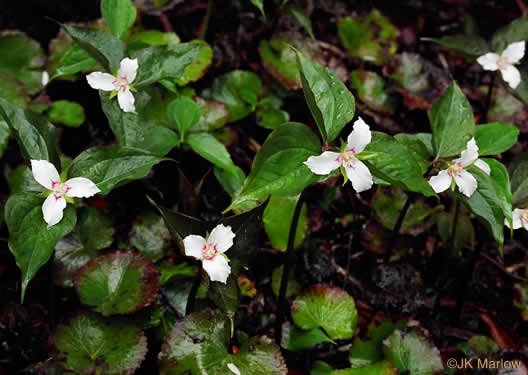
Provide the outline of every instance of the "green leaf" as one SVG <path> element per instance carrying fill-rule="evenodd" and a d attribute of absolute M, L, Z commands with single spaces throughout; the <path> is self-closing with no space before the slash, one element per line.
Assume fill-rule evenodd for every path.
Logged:
<path fill-rule="evenodd" d="M 356 70 L 350 74 L 350 84 L 352 88 L 356 90 L 359 98 L 362 101 L 370 108 L 383 113 L 392 114 L 394 111 L 396 103 L 394 97 L 390 95 L 390 91 L 386 86 L 385 80 L 381 76 L 374 72 L 363 70 Z"/>
<path fill-rule="evenodd" d="M 113 242 L 113 236 L 115 231 L 113 227 L 110 219 L 94 207 L 84 207 L 80 209 L 78 223 L 75 232 L 80 242 L 87 248 L 98 250 L 104 249 L 110 246 Z"/>
<path fill-rule="evenodd" d="M 478 125 L 476 128 L 475 137 L 476 143 L 479 149 L 479 155 L 483 156 L 488 155 L 494 155 L 499 154 L 508 150 L 516 143 L 519 134 L 519 130 L 517 127 L 510 125 L 506 125 L 502 123 L 491 123 L 493 124 Z"/>
<path fill-rule="evenodd" d="M 510 182 L 508 173 L 506 168 L 502 163 L 495 159 L 487 159 L 480 159 L 485 161 L 491 168 L 490 178 L 497 193 L 498 202 L 502 207 L 503 212 L 504 216 L 511 224 L 512 216 L 512 196 Z"/>
<path fill-rule="evenodd" d="M 135 146 L 138 148 L 147 151 L 160 156 L 164 156 L 169 153 L 172 149 L 180 144 L 180 142 L 178 134 L 170 129 L 162 126 L 155 126 L 148 129 L 146 133 L 143 137 L 141 141 Z"/>
<path fill-rule="evenodd" d="M 76 177 L 84 177 L 89 179 L 97 185 L 103 195 L 108 194 L 111 190 L 128 182 L 145 177 L 154 165 L 165 160 L 170 160 L 140 149 L 117 146 L 111 146 L 107 147 L 96 147 L 88 149 L 75 158 L 68 172 L 69 178 Z"/>
<path fill-rule="evenodd" d="M 5 121 L 0 120 L 0 158 L 2 157 L 7 147 L 10 136 L 11 138 L 11 133 L 10 129 L 8 125 Z"/>
<path fill-rule="evenodd" d="M 96 29 L 78 27 L 62 24 L 62 26 L 78 45 L 88 53 L 93 58 L 97 61 L 109 72 L 115 73 L 119 69 L 120 63 L 127 55 L 126 47 L 122 41 L 114 37 L 110 34 L 104 31 Z"/>
<path fill-rule="evenodd" d="M 213 58 L 213 49 L 205 41 L 201 40 L 194 40 L 189 43 L 201 46 L 199 54 L 196 60 L 185 68 L 184 73 L 182 77 L 175 80 L 178 85 L 183 86 L 187 85 L 188 83 L 197 81 L 204 76 L 210 66 L 211 66 Z"/>
<path fill-rule="evenodd" d="M 187 136 L 186 141 L 193 150 L 201 156 L 215 165 L 223 169 L 236 173 L 236 168 L 226 147 L 214 136 L 208 133 L 192 133 Z"/>
<path fill-rule="evenodd" d="M 202 92 L 202 96 L 206 99 L 216 100 L 226 105 L 230 115 L 230 121 L 233 122 L 243 119 L 255 110 L 258 102 L 258 98 L 262 95 L 263 89 L 261 80 L 255 73 L 239 70 L 235 70 L 215 79 L 210 89 L 207 89 Z"/>
<path fill-rule="evenodd" d="M 139 250 L 142 256 L 155 262 L 163 258 L 170 248 L 170 233 L 162 217 L 159 216 L 153 213 L 150 213 L 140 216 L 136 219 L 132 226 L 129 236 L 130 245 Z"/>
<path fill-rule="evenodd" d="M 125 36 L 129 29 L 133 24 L 136 18 L 136 9 L 130 0 L 101 0 L 101 12 L 112 33 L 116 36 L 121 39 Z"/>
<path fill-rule="evenodd" d="M 290 228 L 296 206 L 299 196 L 290 197 L 272 196 L 264 212 L 263 222 L 267 235 L 271 242 L 273 248 L 282 251 L 286 251 Z M 302 244 L 306 235 L 308 227 L 307 214 L 307 207 L 304 203 L 299 218 L 293 247 L 298 248 Z"/>
<path fill-rule="evenodd" d="M 397 39 L 399 32 L 387 17 L 383 16 L 380 12 L 374 9 L 366 16 L 360 16 L 340 18 L 337 25 L 339 36 L 343 45 L 351 56 L 356 57 L 373 64 L 379 65 L 383 65 L 389 57 L 395 54 L 397 47 Z"/>
<path fill-rule="evenodd" d="M 315 38 L 312 28 L 312 24 L 310 19 L 308 15 L 306 15 L 302 9 L 296 6 L 289 6 L 288 11 L 297 22 L 302 26 L 312 39 L 316 39 Z"/>
<path fill-rule="evenodd" d="M 14 77 L 0 71 L 0 97 L 1 97 L 14 104 L 23 108 L 27 108 L 30 101 L 29 93 L 21 81 Z"/>
<path fill-rule="evenodd" d="M 196 43 L 182 43 L 180 44 L 173 44 L 165 46 L 154 46 L 138 51 L 135 56 L 138 60 L 138 68 L 137 77 L 133 84 L 135 88 L 141 88 L 164 79 L 171 78 L 182 78 L 187 67 L 196 62 L 203 46 Z"/>
<path fill-rule="evenodd" d="M 273 293 L 278 297 L 280 293 L 280 287 L 282 280 L 284 266 L 282 265 L 273 270 L 272 277 L 272 282 L 271 284 Z M 289 278 L 286 291 L 286 295 L 288 298 L 298 293 L 302 290 L 301 286 L 296 279 L 293 271 L 289 273 Z"/>
<path fill-rule="evenodd" d="M 475 127 L 472 109 L 469 102 L 454 80 L 450 87 L 445 91 L 444 95 L 435 101 L 431 110 L 427 111 L 432 130 L 433 138 L 433 144 L 435 151 L 436 157 L 450 157 L 460 154 L 466 147 L 467 143 L 475 134 Z"/>
<path fill-rule="evenodd" d="M 236 277 L 232 272 L 226 282 L 227 283 L 215 282 L 211 282 L 207 294 L 208 298 L 219 308 L 228 315 L 233 316 L 236 312 L 240 303 L 240 289 Z"/>
<path fill-rule="evenodd" d="M 398 375 L 399 373 L 394 367 L 392 363 L 388 361 L 382 361 L 377 363 L 371 364 L 364 367 L 351 369 L 346 369 L 336 370 L 331 373 L 331 375 Z M 418 372 L 416 375 L 420 375 Z"/>
<path fill-rule="evenodd" d="M 54 347 L 53 357 L 67 368 L 80 375 L 103 374 L 113 375 L 132 374 L 139 366 L 145 357 L 147 350 L 147 340 L 142 331 L 131 322 L 123 319 L 117 319 L 107 320 L 96 314 L 90 313 L 83 313 L 73 318 L 65 325 L 59 326 L 52 339 L 52 343 Z"/>
<path fill-rule="evenodd" d="M 491 42 L 491 46 L 492 50 L 498 53 L 502 52 L 509 44 L 520 41 L 527 40 L 528 38 L 528 20 L 525 13 L 522 16 L 514 20 L 507 25 L 496 31 L 492 37 Z"/>
<path fill-rule="evenodd" d="M 91 306 L 98 312 L 105 316 L 120 314 L 130 314 L 138 311 L 150 305 L 157 295 L 159 284 L 159 275 L 152 262 L 133 253 L 116 251 L 110 254 L 101 256 L 89 262 L 78 271 L 75 277 L 75 286 L 81 302 L 86 305 Z"/>
<path fill-rule="evenodd" d="M 299 329 L 294 325 L 290 325 L 289 323 L 285 323 L 282 330 L 282 334 L 281 347 L 290 351 L 300 351 L 308 349 L 315 345 L 325 342 L 336 343 L 328 337 L 321 329 L 317 328 L 307 331 Z"/>
<path fill-rule="evenodd" d="M 201 117 L 199 121 L 190 131 L 193 132 L 208 132 L 223 128 L 229 121 L 230 117 L 229 112 L 226 105 L 222 103 L 215 101 L 207 101 L 197 97 L 196 100 L 198 104 L 201 108 Z"/>
<path fill-rule="evenodd" d="M 57 67 L 55 71 L 51 77 L 51 80 L 64 76 L 72 75 L 82 71 L 87 71 L 93 68 L 97 63 L 95 59 L 90 56 L 87 52 L 78 45 L 74 45 L 65 53 L 59 61 Z"/>
<path fill-rule="evenodd" d="M 364 161 L 369 167 L 372 174 L 377 177 L 403 189 L 420 193 L 426 196 L 431 196 L 435 195 L 429 184 L 423 176 L 423 170 L 413 156 L 411 152 L 406 146 L 390 136 L 380 132 L 372 132 L 372 141 L 365 149 L 365 151 L 375 153 L 375 156 Z"/>
<path fill-rule="evenodd" d="M 333 371 L 333 368 L 325 362 L 319 360 L 314 362 L 310 372 L 310 375 L 332 375 Z"/>
<path fill-rule="evenodd" d="M 226 192 L 232 197 L 241 190 L 245 180 L 246 176 L 243 170 L 238 167 L 236 167 L 235 171 L 227 170 L 220 168 L 215 166 L 213 170 L 215 176 Z"/>
<path fill-rule="evenodd" d="M 490 51 L 488 44 L 483 38 L 475 34 L 459 34 L 457 35 L 452 35 L 439 38 L 421 38 L 422 40 L 434 42 L 450 50 L 461 54 L 465 56 L 476 57 L 481 56 Z"/>
<path fill-rule="evenodd" d="M 439 351 L 432 342 L 427 332 L 419 327 L 415 326 L 414 328 L 406 330 L 397 330 L 383 342 L 383 350 L 387 359 L 395 366 L 397 370 L 403 373 L 408 371 L 410 375 L 435 375 L 443 374 L 443 366 Z"/>
<path fill-rule="evenodd" d="M 141 49 L 146 48 L 150 46 L 154 46 L 176 44 L 180 43 L 180 39 L 178 35 L 173 32 L 163 32 L 156 30 L 144 30 L 139 32 L 132 35 L 128 40 L 128 45 L 129 53 L 132 55 Z"/>
<path fill-rule="evenodd" d="M 264 10 L 264 0 L 250 0 L 253 5 L 259 9 L 262 15 L 262 16 L 266 17 Z"/>
<path fill-rule="evenodd" d="M 252 169 L 240 193 L 234 198 L 230 208 L 238 207 L 245 203 L 263 201 L 271 194 L 286 196 L 296 195 L 313 182 L 320 180 L 321 176 L 314 175 L 304 163 L 310 156 L 320 155 L 320 144 L 318 139 L 308 127 L 299 123 L 286 123 L 271 133 L 255 157 Z"/>
<path fill-rule="evenodd" d="M 355 107 L 355 101 L 352 94 L 340 79 L 326 68 L 313 61 L 308 59 L 301 54 L 297 52 L 297 60 L 301 74 L 301 79 L 305 98 L 319 129 L 324 142 L 331 142 L 338 137 L 345 125 L 354 117 Z"/>
<path fill-rule="evenodd" d="M 289 121 L 290 117 L 288 112 L 273 108 L 259 108 L 257 111 L 257 121 L 258 125 L 268 129 L 275 130 L 281 125 Z"/>
<path fill-rule="evenodd" d="M 302 295 L 297 297 L 293 303 L 291 309 L 292 317 L 296 325 L 304 330 L 308 330 L 320 327 L 333 339 L 349 339 L 354 336 L 357 320 L 357 312 L 353 298 L 347 292 L 340 288 L 327 285 L 319 284 L 314 286 Z"/>
<path fill-rule="evenodd" d="M 510 177 L 511 183 L 511 189 L 512 195 L 513 207 L 523 207 L 528 201 L 528 153 L 524 153 L 517 156 L 508 167 L 508 172 Z"/>
<path fill-rule="evenodd" d="M 9 190 L 11 195 L 22 192 L 26 191 L 37 192 L 43 192 L 43 186 L 37 183 L 33 176 L 31 169 L 25 165 L 21 165 L 15 169 L 9 174 L 8 178 Z"/>
<path fill-rule="evenodd" d="M 84 123 L 85 119 L 84 108 L 78 103 L 65 100 L 60 100 L 53 103 L 48 113 L 48 117 L 51 122 L 63 124 L 70 127 L 78 127 Z"/>
<path fill-rule="evenodd" d="M 26 161 L 35 160 L 47 160 L 54 164 L 56 168 L 60 171 L 60 163 L 57 146 L 57 136 L 55 127 L 45 119 L 32 111 L 23 109 L 12 104 L 0 97 L 0 114 L 8 124 L 11 131 L 17 140 L 22 153 Z"/>
<path fill-rule="evenodd" d="M 186 96 L 181 96 L 168 104 L 167 111 L 169 121 L 178 132 L 178 133 L 183 141 L 185 133 L 198 123 L 202 114 L 201 107 L 192 99 Z"/>
<path fill-rule="evenodd" d="M 431 164 L 431 163 L 434 158 L 434 153 L 432 149 L 431 140 L 431 134 L 421 133 L 415 134 L 411 134 L 402 133 L 394 135 L 394 138 L 400 143 L 406 146 L 410 151 L 414 157 L 416 161 L 420 166 L 422 173 L 426 172 Z M 421 138 L 423 136 L 428 136 L 428 141 L 424 142 Z M 426 145 L 427 142 L 430 145 Z"/>
<path fill-rule="evenodd" d="M 24 299 L 25 292 L 29 283 L 38 271 L 50 258 L 57 242 L 73 230 L 76 222 L 75 210 L 70 206 L 65 209 L 63 219 L 57 224 L 48 229 L 46 222 L 43 220 L 42 211 L 43 198 L 34 193 L 23 192 L 11 196 L 7 202 L 5 208 L 5 220 L 7 224 L 9 232 L 9 248 L 16 260 L 16 262 L 22 273 L 22 302 Z"/>
<path fill-rule="evenodd" d="M 58 241 L 55 247 L 53 262 L 54 264 L 54 283 L 60 287 L 69 288 L 74 287 L 74 276 L 78 270 L 90 261 L 99 255 L 96 249 L 86 248 L 82 244 L 78 239 L 76 233 L 74 233 Z"/>
<path fill-rule="evenodd" d="M 234 364 L 242 374 L 261 375 L 286 375 L 287 371 L 285 363 L 278 346 L 266 337 L 253 337 L 248 339 L 247 335 L 242 332 L 237 332 L 239 351 L 235 354 L 230 354 L 229 348 L 230 327 L 221 313 L 205 310 L 190 314 L 176 324 L 166 337 L 160 355 L 160 375 L 206 375 L 229 374 L 228 363 Z"/>

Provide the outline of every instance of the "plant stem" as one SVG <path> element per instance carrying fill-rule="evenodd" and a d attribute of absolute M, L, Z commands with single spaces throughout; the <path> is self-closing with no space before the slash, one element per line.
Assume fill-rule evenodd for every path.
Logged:
<path fill-rule="evenodd" d="M 281 338 L 281 329 L 286 313 L 284 307 L 286 298 L 286 294 L 290 271 L 295 259 L 295 257 L 293 253 L 298 223 L 301 211 L 304 201 L 304 190 L 299 197 L 296 205 L 290 227 L 284 265 L 281 281 L 278 299 L 277 301 L 276 322 L 276 327 L 275 332 L 276 342 L 280 344 Z"/>
<path fill-rule="evenodd" d="M 493 89 L 496 77 L 496 73 L 492 72 L 487 95 L 486 100 L 486 106 L 485 110 L 483 114 L 482 123 L 486 123 L 487 121 L 489 109 L 491 105 Z"/>
<path fill-rule="evenodd" d="M 208 4 L 206 14 L 204 19 L 202 23 L 199 38 L 200 40 L 204 40 L 207 33 L 207 31 L 211 15 L 214 2 L 213 0 L 208 0 Z"/>
<path fill-rule="evenodd" d="M 201 282 L 202 274 L 203 273 L 199 272 L 194 281 L 189 294 L 186 307 L 185 312 L 186 315 L 192 312 L 197 293 Z"/>
<path fill-rule="evenodd" d="M 451 252 L 451 256 L 456 256 L 454 246 L 455 248 L 455 238 L 456 238 L 458 218 L 460 209 L 460 202 L 455 195 L 454 197 L 455 201 L 455 211 L 452 224 L 450 237 L 449 242 L 449 248 Z"/>
<path fill-rule="evenodd" d="M 411 193 L 409 193 L 402 209 L 400 212 L 392 232 L 387 251 L 385 253 L 385 262 L 388 262 L 392 253 L 392 249 L 400 232 L 403 222 L 408 211 L 410 207 L 412 199 Z"/>

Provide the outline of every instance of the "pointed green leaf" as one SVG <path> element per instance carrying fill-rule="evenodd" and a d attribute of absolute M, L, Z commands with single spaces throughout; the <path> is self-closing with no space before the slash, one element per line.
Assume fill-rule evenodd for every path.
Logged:
<path fill-rule="evenodd" d="M 136 19 L 136 9 L 130 0 L 101 0 L 101 12 L 106 22 L 114 35 L 121 39 L 124 37 Z"/>
<path fill-rule="evenodd" d="M 491 42 L 491 46 L 492 50 L 500 54 L 506 47 L 512 43 L 525 40 L 528 40 L 528 22 L 527 15 L 523 14 L 522 16 L 514 20 L 507 25 L 496 31 L 492 37 Z"/>
<path fill-rule="evenodd" d="M 308 349 L 315 345 L 325 342 L 336 343 L 328 337 L 322 330 L 318 328 L 306 331 L 298 328 L 296 326 L 289 323 L 285 323 L 282 330 L 282 335 L 281 346 L 287 350 L 292 351 L 300 351 Z"/>
<path fill-rule="evenodd" d="M 513 206 L 517 208 L 522 207 L 528 202 L 528 153 L 524 153 L 517 156 L 509 166 L 508 169 L 511 181 L 511 190 L 512 194 Z"/>
<path fill-rule="evenodd" d="M 55 71 L 51 77 L 51 80 L 64 76 L 72 75 L 82 71 L 86 71 L 91 69 L 97 64 L 96 60 L 92 57 L 83 49 L 78 45 L 74 45 L 61 58 Z"/>
<path fill-rule="evenodd" d="M 499 154 L 508 150 L 516 143 L 519 134 L 519 130 L 517 127 L 496 122 L 498 123 L 485 124 L 477 126 L 475 136 L 476 143 L 479 149 L 479 155 L 483 156 L 488 155 L 494 155 Z"/>
<path fill-rule="evenodd" d="M 192 133 L 187 136 L 186 141 L 193 150 L 201 156 L 215 165 L 223 169 L 236 173 L 236 168 L 226 147 L 214 136 L 208 133 Z"/>
<path fill-rule="evenodd" d="M 481 56 L 490 51 L 488 44 L 482 37 L 474 34 L 459 34 L 457 35 L 452 35 L 439 38 L 422 38 L 422 40 L 430 41 L 438 44 L 450 50 L 466 56 L 475 57 Z"/>
<path fill-rule="evenodd" d="M 202 112 L 201 107 L 192 99 L 186 96 L 181 96 L 168 104 L 167 111 L 169 121 L 178 132 L 182 139 L 183 139 L 185 133 L 199 122 Z"/>
<path fill-rule="evenodd" d="M 291 223 L 293 219 L 293 215 L 296 207 L 299 196 L 288 197 L 276 196 L 272 196 L 264 212 L 263 221 L 266 233 L 271 242 L 273 248 L 282 251 L 286 251 Z M 303 204 L 297 226 L 296 234 L 294 243 L 294 247 L 297 248 L 302 244 L 306 235 L 308 227 L 307 212 L 307 205 Z"/>

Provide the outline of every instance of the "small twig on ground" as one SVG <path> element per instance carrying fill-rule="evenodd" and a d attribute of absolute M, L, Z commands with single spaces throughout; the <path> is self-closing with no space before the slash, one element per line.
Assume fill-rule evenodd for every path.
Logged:
<path fill-rule="evenodd" d="M 165 13 L 161 13 L 159 16 L 159 18 L 165 32 L 174 32 L 174 30 L 166 14 Z"/>
<path fill-rule="evenodd" d="M 488 254 L 481 253 L 480 256 L 496 266 L 504 273 L 508 276 L 516 280 L 525 282 L 528 281 L 528 278 L 526 278 L 510 273 L 504 265 L 487 255 Z"/>

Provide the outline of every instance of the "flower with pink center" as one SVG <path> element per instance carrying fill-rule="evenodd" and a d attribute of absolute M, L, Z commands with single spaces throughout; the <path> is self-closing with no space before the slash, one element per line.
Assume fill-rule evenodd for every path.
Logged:
<path fill-rule="evenodd" d="M 453 185 L 453 183 L 457 185 L 461 193 L 469 197 L 471 197 L 477 187 L 477 180 L 466 169 L 474 165 L 489 175 L 491 171 L 490 167 L 485 161 L 478 159 L 478 148 L 475 140 L 473 137 L 467 144 L 466 149 L 461 153 L 461 157 L 454 160 L 447 169 L 441 171 L 435 176 L 431 177 L 429 183 L 435 192 L 438 193 L 443 192 Z"/>
<path fill-rule="evenodd" d="M 135 113 L 135 107 L 134 105 L 135 99 L 131 91 L 134 91 L 132 84 L 136 77 L 138 68 L 138 63 L 137 59 L 132 59 L 126 58 L 121 61 L 119 69 L 116 76 L 107 73 L 99 72 L 93 72 L 86 77 L 89 84 L 92 88 L 105 91 L 112 91 L 111 98 L 117 95 L 120 108 L 125 112 Z"/>
<path fill-rule="evenodd" d="M 189 235 L 183 240 L 185 249 L 185 255 L 193 257 L 202 261 L 202 265 L 212 281 L 226 282 L 229 276 L 231 269 L 228 263 L 228 259 L 224 254 L 228 249 L 232 247 L 235 235 L 230 226 L 225 226 L 219 223 L 211 232 L 207 238 L 197 235 Z"/>
<path fill-rule="evenodd" d="M 66 206 L 67 202 L 70 198 L 77 198 L 90 197 L 101 191 L 92 181 L 83 177 L 76 177 L 63 182 L 60 177 L 54 165 L 46 160 L 31 160 L 31 167 L 33 176 L 35 180 L 49 191 L 49 195 L 44 202 L 42 207 L 43 217 L 48 226 L 48 228 L 60 222 L 63 217 L 63 211 Z"/>
<path fill-rule="evenodd" d="M 525 53 L 525 41 L 519 41 L 511 44 L 503 51 L 501 55 L 490 52 L 483 55 L 478 58 L 477 61 L 485 70 L 493 71 L 500 70 L 503 79 L 509 84 L 512 89 L 514 89 L 521 83 L 521 76 L 519 70 L 514 65 L 522 59 Z"/>
<path fill-rule="evenodd" d="M 371 132 L 369 126 L 360 118 L 354 122 L 353 130 L 347 139 L 346 147 L 340 152 L 325 151 L 320 156 L 311 156 L 303 163 L 314 173 L 320 175 L 326 175 L 343 166 L 347 178 L 351 181 L 353 188 L 357 193 L 370 189 L 373 183 L 372 176 L 367 166 L 357 157 L 371 141 Z"/>
<path fill-rule="evenodd" d="M 527 230 L 528 230 L 528 208 L 520 209 L 522 208 L 517 208 L 512 211 L 512 217 L 513 229 L 518 229 L 522 227 Z M 509 228 L 510 228 L 510 224 L 506 218 L 505 220 L 505 225 Z"/>

